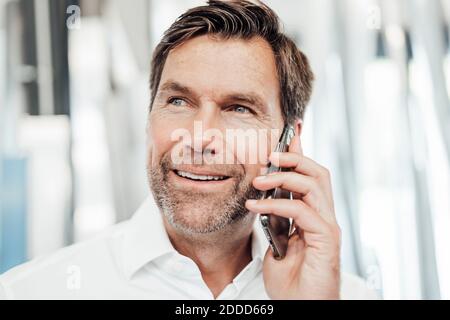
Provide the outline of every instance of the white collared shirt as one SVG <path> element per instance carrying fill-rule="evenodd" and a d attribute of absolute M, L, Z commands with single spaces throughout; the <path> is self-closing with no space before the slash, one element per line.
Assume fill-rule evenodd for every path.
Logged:
<path fill-rule="evenodd" d="M 178 253 L 173 247 L 166 232 L 160 212 L 153 198 L 149 197 L 141 206 L 130 220 L 116 225 L 92 239 L 60 250 L 50 256 L 39 258 L 12 269 L 0 276 L 0 298 L 7 299 L 215 299 L 203 280 L 199 269 L 193 260 Z M 252 260 L 219 295 L 216 299 L 269 299 L 264 287 L 262 272 L 262 260 L 269 245 L 256 221 L 252 236 Z M 341 299 L 373 299 L 377 296 L 366 287 L 363 281 L 356 277 L 343 273 L 341 279 Z"/>

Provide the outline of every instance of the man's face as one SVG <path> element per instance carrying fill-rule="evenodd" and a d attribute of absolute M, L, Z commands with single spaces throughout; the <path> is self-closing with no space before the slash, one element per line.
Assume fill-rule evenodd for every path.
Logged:
<path fill-rule="evenodd" d="M 156 97 L 149 116 L 148 137 L 148 172 L 150 184 L 156 200 L 170 224 L 179 231 L 191 233 L 207 233 L 221 230 L 249 216 L 244 204 L 246 199 L 259 197 L 261 193 L 252 186 L 252 181 L 266 166 L 267 158 L 276 142 L 273 129 L 280 130 L 283 126 L 279 97 L 279 86 L 274 55 L 268 43 L 259 37 L 251 40 L 233 39 L 224 40 L 207 36 L 202 36 L 190 40 L 170 52 L 165 63 Z M 255 162 L 255 151 L 259 156 Z"/>

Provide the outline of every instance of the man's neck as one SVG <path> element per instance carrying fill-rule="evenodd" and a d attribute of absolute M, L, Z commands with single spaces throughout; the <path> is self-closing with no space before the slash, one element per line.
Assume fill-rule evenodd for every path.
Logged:
<path fill-rule="evenodd" d="M 252 260 L 251 245 L 252 227 L 254 219 L 241 223 L 237 223 L 232 229 L 214 233 L 191 236 L 184 235 L 178 232 L 168 223 L 164 221 L 167 232 L 174 248 L 181 254 L 192 259 L 197 265 L 200 270 L 203 279 L 213 294 L 215 299 L 223 290 L 245 267 Z"/>

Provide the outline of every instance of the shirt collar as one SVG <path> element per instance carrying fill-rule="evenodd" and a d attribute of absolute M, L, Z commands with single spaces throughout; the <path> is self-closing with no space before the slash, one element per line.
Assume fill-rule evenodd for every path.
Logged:
<path fill-rule="evenodd" d="M 259 214 L 255 220 L 255 223 L 253 227 L 252 240 L 252 258 L 255 259 L 259 259 L 262 261 L 268 248 L 268 243 L 262 228 L 260 224 L 259 218 Z"/>
<path fill-rule="evenodd" d="M 128 279 L 132 277 L 136 272 L 148 263 L 157 258 L 169 253 L 175 253 L 177 252 L 171 243 L 164 226 L 163 220 L 158 207 L 151 194 L 142 204 L 130 220 L 125 231 L 123 247 L 124 269 L 125 274 Z M 256 219 L 252 235 L 252 260 L 263 260 L 268 245 L 263 232 L 259 224 L 259 219 Z"/>
<path fill-rule="evenodd" d="M 129 278 L 142 267 L 149 262 L 165 254 L 172 252 L 176 252 L 171 243 L 165 229 L 161 215 L 153 197 L 149 196 L 143 203 L 135 213 L 131 219 L 125 231 L 123 251 L 125 275 Z"/>

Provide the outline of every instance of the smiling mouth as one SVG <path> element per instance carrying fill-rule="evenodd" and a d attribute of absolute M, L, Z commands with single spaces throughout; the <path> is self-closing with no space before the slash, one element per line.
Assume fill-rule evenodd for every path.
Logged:
<path fill-rule="evenodd" d="M 211 175 L 203 175 L 195 174 L 190 172 L 178 170 L 173 170 L 176 175 L 180 177 L 194 181 L 207 182 L 222 181 L 226 180 L 230 178 L 229 176 Z"/>

